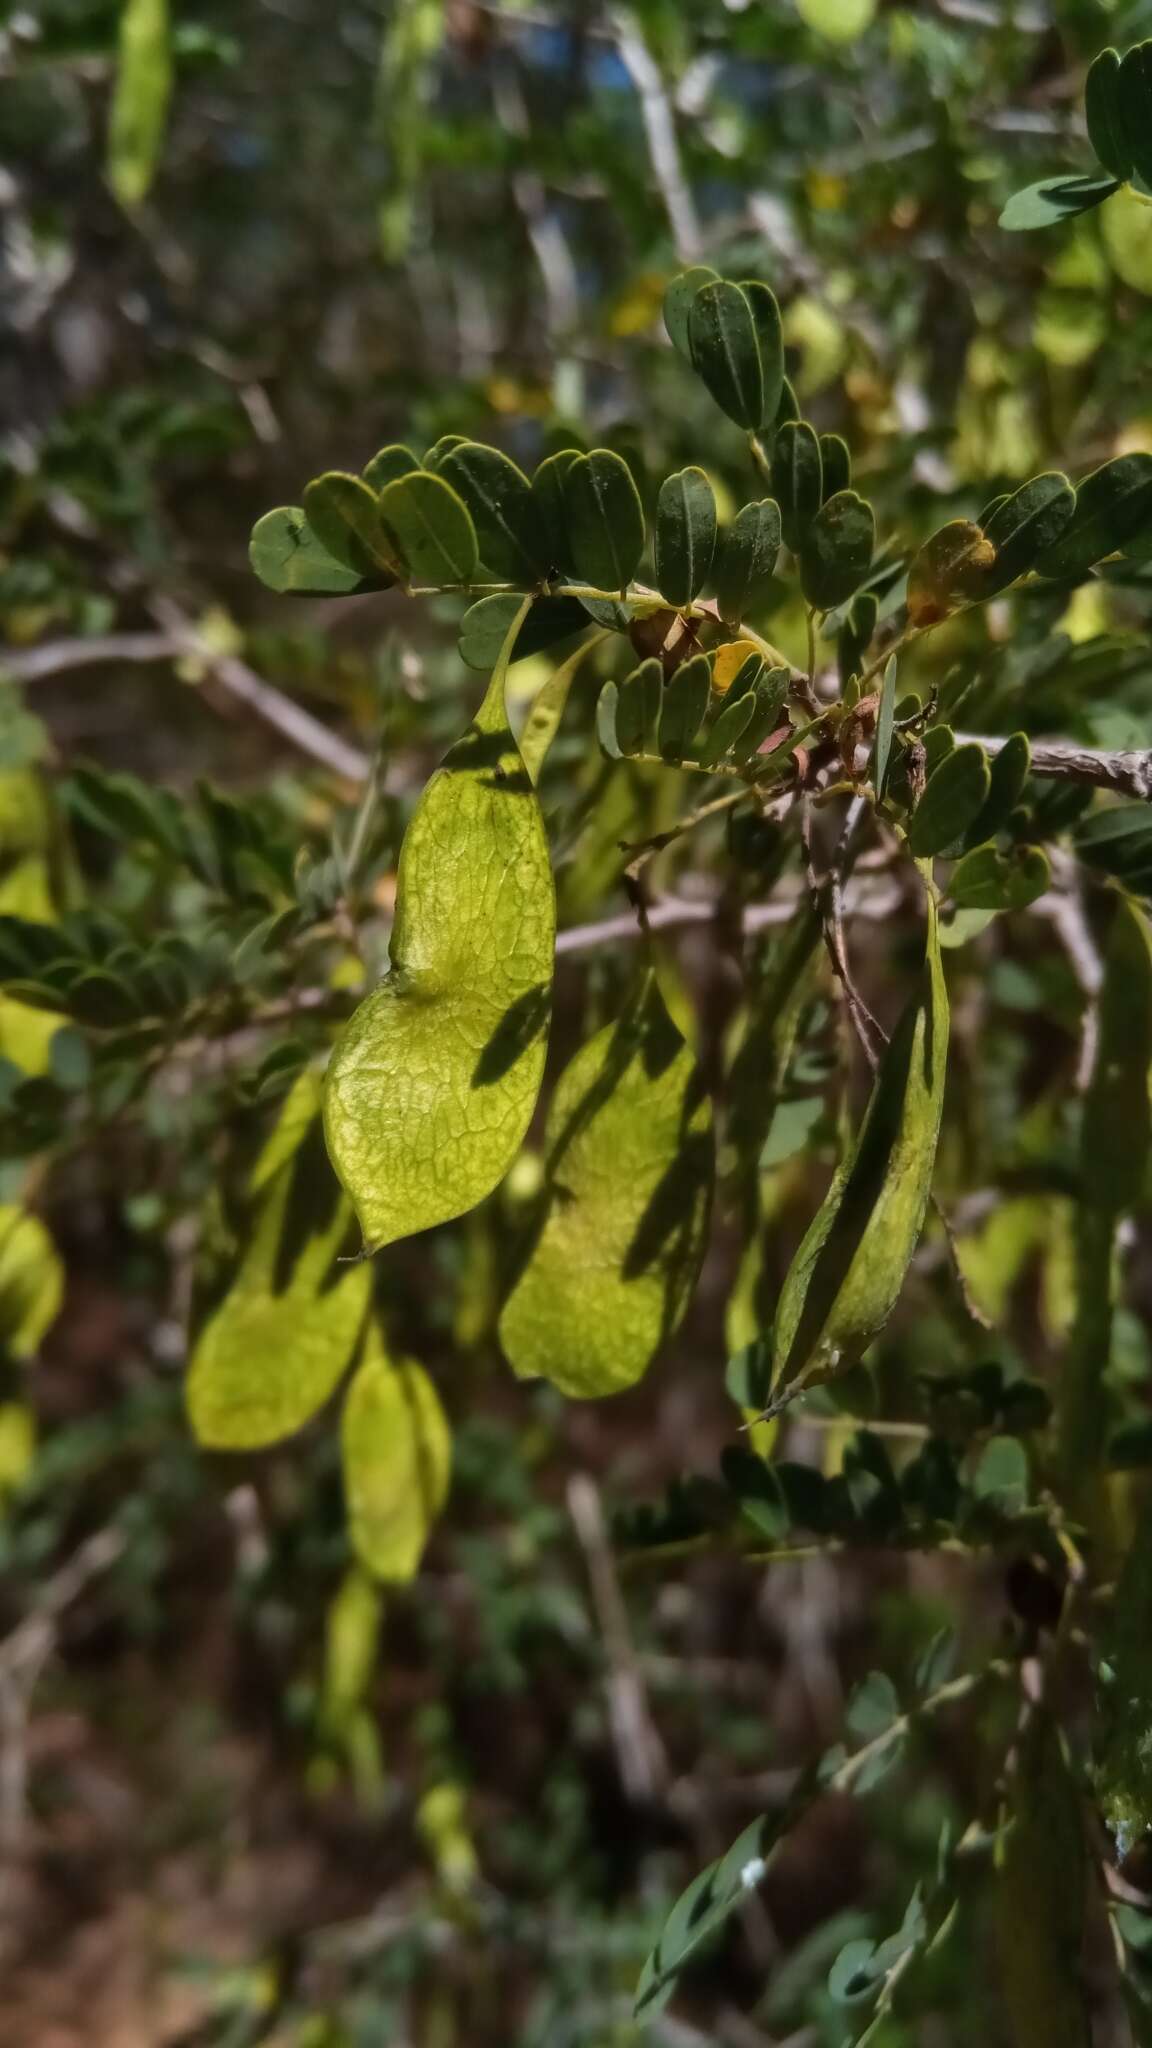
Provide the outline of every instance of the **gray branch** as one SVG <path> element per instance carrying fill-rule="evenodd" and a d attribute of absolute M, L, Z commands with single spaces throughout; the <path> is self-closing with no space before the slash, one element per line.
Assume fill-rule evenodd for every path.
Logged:
<path fill-rule="evenodd" d="M 1031 771 L 1039 777 L 1080 782 L 1145 801 L 1152 801 L 1152 750 L 1107 750 L 1078 746 L 1072 743 L 1037 741 L 1031 746 Z M 1004 738 L 958 733 L 957 743 L 976 741 L 995 757 L 1006 743 Z"/>

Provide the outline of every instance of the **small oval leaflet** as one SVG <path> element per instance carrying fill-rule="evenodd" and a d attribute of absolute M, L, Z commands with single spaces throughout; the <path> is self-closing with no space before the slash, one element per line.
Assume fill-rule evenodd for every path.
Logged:
<path fill-rule="evenodd" d="M 1121 60 L 1115 48 L 1107 48 L 1100 52 L 1088 71 L 1085 83 L 1085 111 L 1090 142 L 1100 162 L 1113 178 L 1123 182 L 1131 177 L 1133 164 L 1120 97 Z"/>
<path fill-rule="evenodd" d="M 351 1541 L 363 1565 L 375 1577 L 388 1583 L 405 1583 L 415 1577 L 433 1524 L 447 1497 L 451 1464 L 451 1435 L 434 1383 L 418 1363 L 404 1359 L 395 1362 L 388 1356 L 378 1330 L 372 1326 L 345 1399 L 341 1427 L 342 1462 Z"/>
<path fill-rule="evenodd" d="M 471 514 L 482 560 L 496 576 L 534 583 L 549 566 L 547 544 L 542 549 L 538 510 L 528 478 L 506 454 L 485 444 L 464 441 L 448 450 L 438 462 L 437 474 L 453 487 Z"/>
<path fill-rule="evenodd" d="M 269 588 L 279 594 L 340 596 L 383 587 L 390 579 L 382 575 L 367 577 L 330 554 L 313 530 L 302 507 L 278 507 L 261 516 L 253 528 L 249 546 L 249 558 L 255 574 Z"/>
<path fill-rule="evenodd" d="M 544 1207 L 533 1249 L 500 1319 L 500 1341 L 518 1377 L 545 1377 L 572 1398 L 598 1397 L 621 1391 L 641 1378 L 659 1347 L 681 1321 L 697 1277 L 706 1241 L 714 1161 L 711 1107 L 693 1056 L 669 1015 L 653 974 L 647 971 L 618 1021 L 602 1029 L 579 1051 L 562 1076 L 550 1109 Z"/>
<path fill-rule="evenodd" d="M 392 578 L 403 574 L 403 564 L 382 523 L 378 493 L 359 477 L 339 472 L 328 472 L 305 486 L 305 513 L 322 546 L 339 561 L 369 579 L 384 573 Z"/>
<path fill-rule="evenodd" d="M 929 775 L 928 782 L 908 827 L 908 846 L 915 857 L 925 858 L 940 854 L 961 840 L 988 800 L 992 780 L 985 750 L 974 742 L 950 750 Z"/>
<path fill-rule="evenodd" d="M 813 518 L 801 545 L 800 562 L 802 588 L 807 601 L 819 611 L 830 611 L 853 594 L 869 571 L 875 543 L 875 520 L 872 507 L 853 490 L 842 490 L 829 497 Z"/>
<path fill-rule="evenodd" d="M 771 472 L 774 495 L 779 505 L 783 537 L 787 546 L 798 554 L 810 526 L 820 509 L 824 495 L 822 458 L 819 437 L 808 421 L 794 420 L 781 425 L 773 451 Z"/>
<path fill-rule="evenodd" d="M 717 537 L 717 510 L 712 484 L 703 470 L 697 467 L 689 467 L 668 477 L 661 486 L 657 504 L 655 543 L 656 584 L 671 605 L 684 606 L 691 603 L 705 583 L 711 568 Z"/>
<path fill-rule="evenodd" d="M 985 538 L 996 548 L 996 559 L 987 572 L 982 594 L 995 595 L 1031 569 L 1068 527 L 1075 511 L 1076 495 L 1067 477 L 1062 472 L 1049 472 L 1034 478 L 1002 501 L 983 524 Z"/>
<path fill-rule="evenodd" d="M 642 505 L 632 474 L 623 458 L 608 449 L 593 449 L 588 455 L 578 457 L 569 467 L 562 482 L 569 551 L 575 572 L 601 591 L 624 591 L 631 580 L 643 553 L 645 533 Z"/>
<path fill-rule="evenodd" d="M 719 550 L 715 580 L 720 616 L 730 624 L 737 624 L 744 615 L 762 602 L 769 591 L 780 547 L 782 534 L 780 508 L 772 498 L 742 506 L 723 538 Z"/>
<path fill-rule="evenodd" d="M 399 477 L 385 487 L 379 498 L 380 517 L 414 580 L 436 585 L 469 584 L 475 573 L 479 557 L 476 531 L 468 509 L 456 491 L 438 475 L 419 470 Z"/>
<path fill-rule="evenodd" d="M 1083 479 L 1076 488 L 1075 510 L 1060 536 L 1038 558 L 1035 565 L 1040 574 L 1055 579 L 1079 579 L 1096 563 L 1119 548 L 1144 527 L 1152 523 L 1152 456 L 1138 452 L 1114 458 Z"/>
<path fill-rule="evenodd" d="M 541 1083 L 548 1023 L 555 933 L 555 897 L 539 804 L 507 722 L 503 690 L 510 652 L 527 610 L 526 602 L 512 625 L 483 704 L 469 729 L 428 784 L 413 815 L 400 855 L 390 973 L 354 1014 L 333 1054 L 325 1090 L 325 1125 L 331 1159 L 354 1204 L 370 1250 L 465 1213 L 497 1185 L 519 1150 Z"/>
<path fill-rule="evenodd" d="M 934 900 L 930 895 L 922 983 L 883 1054 L 861 1129 L 793 1260 L 781 1292 L 773 1339 L 772 1406 L 780 1407 L 806 1386 L 816 1384 L 855 1363 L 892 1312 L 920 1234 L 930 1195 L 943 1104 L 949 1019 Z"/>

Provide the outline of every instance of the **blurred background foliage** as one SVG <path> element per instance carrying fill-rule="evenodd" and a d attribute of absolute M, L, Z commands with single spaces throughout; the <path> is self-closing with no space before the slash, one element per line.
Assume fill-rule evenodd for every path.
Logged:
<path fill-rule="evenodd" d="M 105 1044 L 10 996 L 0 1006 L 0 1194 L 44 1214 L 67 1275 L 33 1246 L 33 1322 L 5 1316 L 0 1781 L 5 2039 L 35 2048 L 99 2044 L 616 2048 L 651 2038 L 677 2048 L 840 2048 L 847 2024 L 826 1977 L 846 1941 L 890 1932 L 954 1816 L 990 1800 L 995 1726 L 932 1733 L 915 1772 L 862 1801 L 818 1800 L 746 1920 L 668 2014 L 642 2027 L 629 2017 L 637 1971 L 675 1892 L 841 1733 L 846 1697 L 874 1664 L 906 1682 L 945 1623 L 976 1660 L 1047 1625 L 1054 1561 L 1031 1552 L 665 1561 L 614 1562 L 612 1513 L 711 1471 L 735 1424 L 715 1361 L 755 1328 L 723 1229 L 676 1351 L 635 1394 L 592 1408 L 511 1383 L 492 1342 L 500 1249 L 533 1186 L 531 1164 L 474 1216 L 377 1262 L 390 1326 L 431 1367 L 455 1427 L 452 1503 L 415 1589 L 382 1597 L 350 1565 L 331 1426 L 242 1462 L 196 1451 L 181 1406 L 187 1328 L 235 1254 L 245 1178 L 282 1091 L 348 997 L 347 854 L 356 845 L 366 965 L 383 959 L 397 843 L 422 781 L 478 694 L 455 649 L 460 605 L 385 597 L 291 608 L 263 592 L 246 566 L 250 524 L 320 468 L 359 469 L 380 444 L 462 432 L 501 444 L 527 468 L 566 440 L 618 448 L 642 484 L 701 459 L 730 510 L 746 495 L 745 448 L 671 356 L 658 317 L 667 278 L 692 260 L 770 280 L 783 304 L 791 374 L 808 417 L 851 442 L 857 479 L 904 546 L 1041 467 L 1079 469 L 1152 444 L 1152 239 L 1129 193 L 1061 233 L 1008 238 L 995 225 L 1012 190 L 1083 156 L 1082 76 L 1099 47 L 1152 35 L 1152 1 L 655 0 L 629 7 L 451 0 L 171 0 L 171 7 L 31 0 L 0 8 L 0 908 L 39 921 L 92 902 L 127 931 L 169 933 L 198 1035 L 140 1037 L 90 988 Z M 956 968 L 958 1064 L 945 1170 L 970 1195 L 962 1257 L 971 1292 L 1001 1323 L 993 1358 L 1011 1375 L 1050 1378 L 1069 1330 L 1075 1089 L 1085 989 L 1075 947 L 1041 919 L 1013 920 Z M 970 723 L 1123 748 L 1148 733 L 1152 578 L 1126 572 L 959 621 L 932 642 L 930 683 L 964 660 Z M 619 909 L 617 840 L 668 822 L 658 780 L 604 773 L 582 720 L 555 745 L 546 788 L 565 926 Z M 960 1432 L 1012 1431 L 931 1242 L 879 1360 L 889 1414 L 925 1374 L 950 1375 Z M 812 996 L 765 1161 L 782 1244 L 793 1245 L 835 1144 L 835 1016 Z M 1001 2038 L 990 1980 L 954 1942 L 925 1965 L 915 2016 L 885 2020 L 881 2048 Z M 740 998 L 732 952 L 689 930 L 674 950 L 682 1002 L 708 1071 L 719 1072 Z M 1143 1460 L 1152 1268 L 1134 1257 L 1111 1359 L 1132 1464 Z M 610 946 L 563 962 L 555 1037 L 564 1055 L 608 1012 L 627 965 Z M 789 1427 L 790 1455 L 840 1473 L 849 1434 L 834 1410 Z M 159 819 L 108 780 L 126 770 L 180 799 Z M 380 748 L 377 802 L 359 839 L 356 770 Z M 887 1015 L 888 935 L 858 972 Z M 773 634 L 799 660 L 804 621 L 782 601 Z M 323 759 L 284 703 L 320 720 L 340 751 Z M 278 1003 L 291 1029 L 269 1040 L 253 1023 Z M 995 1945 L 973 1904 L 971 1943 Z"/>

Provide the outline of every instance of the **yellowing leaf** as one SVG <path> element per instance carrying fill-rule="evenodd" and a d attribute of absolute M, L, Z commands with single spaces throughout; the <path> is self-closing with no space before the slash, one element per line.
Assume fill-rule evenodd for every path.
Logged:
<path fill-rule="evenodd" d="M 113 191 L 124 206 L 134 206 L 146 196 L 158 165 L 163 143 L 173 73 L 167 0 L 124 0 L 120 24 L 117 76 L 109 124 L 108 175 Z"/>
<path fill-rule="evenodd" d="M 196 1437 L 210 1448 L 247 1449 L 269 1445 L 301 1428 L 329 1397 L 351 1359 L 363 1327 L 371 1293 L 371 1271 L 365 1262 L 342 1266 L 337 1261 L 352 1221 L 347 1204 L 332 1185 L 333 1200 L 326 1201 L 325 1171 L 315 1145 L 306 1143 L 276 1176 L 264 1200 L 249 1247 L 230 1291 L 204 1328 L 194 1352 L 187 1382 L 187 1406 Z M 322 1218 L 310 1213 L 317 1193 L 326 1205 Z"/>
<path fill-rule="evenodd" d="M 350 1536 L 361 1562 L 375 1577 L 388 1582 L 406 1582 L 416 1575 L 432 1524 L 445 1500 L 450 1476 L 451 1442 L 449 1427 L 433 1383 L 420 1365 L 406 1360 L 394 1364 L 387 1356 L 377 1332 L 372 1331 L 345 1400 L 342 1424 L 342 1454 Z"/>
<path fill-rule="evenodd" d="M 64 1284 L 63 1267 L 51 1236 L 38 1218 L 15 1206 L 0 1206 L 0 1353 L 18 1361 L 33 1356 L 60 1310 Z"/>
<path fill-rule="evenodd" d="M 539 1091 L 545 1054 L 555 933 L 555 899 L 542 817 L 528 774 L 507 723 L 503 681 L 525 606 L 512 624 L 481 710 L 424 790 L 401 850 L 390 973 L 354 1014 L 331 1059 L 325 1091 L 325 1129 L 332 1162 L 353 1202 L 370 1249 L 458 1216 L 474 1206 L 501 1180 L 521 1146 Z"/>
<path fill-rule="evenodd" d="M 884 1054 L 859 1134 L 796 1254 L 783 1286 L 775 1324 L 772 1387 L 776 1405 L 856 1361 L 892 1311 L 921 1231 L 930 1193 L 943 1102 L 949 1019 L 934 901 L 929 897 L 925 963 L 920 986 Z"/>
<path fill-rule="evenodd" d="M 602 1030 L 576 1055 L 558 1084 L 548 1119 L 548 1156 L 544 1212 L 532 1254 L 505 1308 L 500 1327 L 501 1344 L 519 1377 L 545 1376 L 569 1396 L 590 1397 L 618 1392 L 641 1378 L 659 1345 L 681 1321 L 695 1282 L 706 1240 L 714 1159 L 711 1110 L 697 1066 L 649 972 L 616 1023 Z"/>
<path fill-rule="evenodd" d="M 711 685 L 714 693 L 723 696 L 728 694 L 735 679 L 750 661 L 760 658 L 760 649 L 752 642 L 742 638 L 720 644 L 713 653 Z"/>
<path fill-rule="evenodd" d="M 34 1463 L 36 1446 L 36 1421 L 32 1409 L 24 1402 L 5 1402 L 0 1405 L 0 1510 L 4 1507 L 10 1497 L 25 1484 Z"/>

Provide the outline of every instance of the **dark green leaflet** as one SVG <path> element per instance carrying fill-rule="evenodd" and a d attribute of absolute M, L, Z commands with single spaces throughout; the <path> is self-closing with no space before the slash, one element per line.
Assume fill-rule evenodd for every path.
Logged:
<path fill-rule="evenodd" d="M 996 548 L 996 560 L 987 571 L 982 584 L 982 595 L 995 595 L 1031 569 L 1069 526 L 1075 511 L 1076 497 L 1068 478 L 1060 472 L 1050 472 L 1031 480 L 1004 500 L 982 524 L 985 537 Z"/>
<path fill-rule="evenodd" d="M 823 501 L 823 472 L 819 438 L 807 420 L 788 421 L 780 428 L 773 451 L 771 470 L 774 496 L 779 505 L 784 542 L 797 554 Z"/>
<path fill-rule="evenodd" d="M 503 452 L 480 443 L 463 442 L 446 451 L 438 461 L 437 474 L 456 491 L 470 512 L 476 532 L 480 557 L 495 576 L 515 581 L 535 582 L 550 568 L 550 549 L 542 534 L 538 506 L 528 479 Z"/>
<path fill-rule="evenodd" d="M 991 777 L 985 750 L 974 742 L 950 750 L 929 775 L 926 787 L 908 827 L 908 845 L 918 859 L 941 854 L 962 839 L 990 797 Z"/>
<path fill-rule="evenodd" d="M 860 1131 L 793 1261 L 782 1290 L 774 1332 L 772 1391 L 775 1405 L 855 1362 L 891 1314 L 921 1232 L 930 1194 L 943 1103 L 949 1019 L 934 898 L 928 896 L 925 958 L 920 987 L 883 1055 Z"/>
<path fill-rule="evenodd" d="M 866 577 L 871 564 L 875 541 L 875 520 L 871 506 L 852 490 L 843 490 L 826 499 L 806 530 L 800 548 L 801 583 L 806 600 L 818 611 L 830 611 L 853 594 Z"/>
<path fill-rule="evenodd" d="M 1031 756 L 1030 742 L 1022 731 L 1008 737 L 991 761 L 989 789 L 986 800 L 966 832 L 966 845 L 975 847 L 992 838 L 1003 829 L 1020 800 L 1027 781 Z"/>
<path fill-rule="evenodd" d="M 421 467 L 419 460 L 409 448 L 401 444 L 389 444 L 380 450 L 365 467 L 362 473 L 365 483 L 378 493 L 389 483 L 404 475 L 409 474 Z"/>
<path fill-rule="evenodd" d="M 841 436 L 833 434 L 820 434 L 819 439 L 822 469 L 822 489 L 825 500 L 851 487 L 851 457 L 847 443 Z"/>
<path fill-rule="evenodd" d="M 1044 180 L 1013 195 L 1000 214 L 999 226 L 1012 231 L 1034 230 L 1052 226 L 1097 207 L 1120 188 L 1115 177 L 1087 176 L 1063 176 Z"/>
<path fill-rule="evenodd" d="M 721 618 L 734 625 L 764 600 L 769 590 L 781 543 L 781 519 L 779 506 L 771 498 L 742 507 L 721 541 L 716 570 L 717 597 Z"/>
<path fill-rule="evenodd" d="M 670 340 L 681 355 L 690 360 L 688 323 L 691 306 L 698 291 L 705 285 L 719 282 L 718 273 L 706 266 L 694 266 L 673 279 L 666 291 L 663 304 L 664 324 Z"/>
<path fill-rule="evenodd" d="M 662 664 L 654 656 L 641 664 L 619 685 L 615 722 L 616 739 L 621 754 L 627 757 L 642 754 L 654 754 L 657 750 L 663 680 Z"/>
<path fill-rule="evenodd" d="M 365 578 L 378 577 L 382 572 L 394 578 L 403 573 L 404 562 L 383 524 L 378 493 L 361 479 L 350 474 L 329 472 L 307 484 L 304 495 L 306 516 L 321 545 L 338 560 Z"/>
<path fill-rule="evenodd" d="M 707 655 L 698 654 L 677 669 L 667 684 L 660 712 L 658 736 L 659 750 L 663 758 L 672 762 L 686 760 L 706 715 L 711 687 L 710 668 Z"/>
<path fill-rule="evenodd" d="M 595 449 L 575 459 L 564 476 L 563 491 L 569 551 L 575 572 L 601 591 L 625 590 L 637 569 L 644 546 L 644 519 L 640 498 L 627 463 L 610 449 Z"/>
<path fill-rule="evenodd" d="M 655 543 L 656 584 L 671 605 L 686 606 L 698 595 L 710 572 L 717 539 L 717 516 L 715 496 L 707 475 L 699 468 L 689 467 L 667 478 L 661 487 L 657 504 Z"/>
<path fill-rule="evenodd" d="M 1126 53 L 1121 63 L 1118 85 L 1119 111 L 1128 150 L 1135 171 L 1146 185 L 1152 182 L 1152 39 L 1137 45 Z"/>
<path fill-rule="evenodd" d="M 434 585 L 468 584 L 473 578 L 478 564 L 478 543 L 473 521 L 461 497 L 439 476 L 422 470 L 399 477 L 387 485 L 379 496 L 380 516 L 414 581 Z"/>
<path fill-rule="evenodd" d="M 1072 580 L 1082 577 L 1097 562 L 1118 549 L 1135 534 L 1152 523 L 1152 456 L 1140 452 L 1113 458 L 1078 483 L 1074 513 L 1059 537 L 1038 558 L 1034 567 L 1047 578 Z"/>
<path fill-rule="evenodd" d="M 1132 175 L 1133 159 L 1127 135 L 1120 95 L 1121 60 L 1115 48 L 1107 48 L 1099 53 L 1090 68 L 1085 83 L 1085 109 L 1090 143 L 1103 167 L 1116 179 L 1126 182 Z"/>

